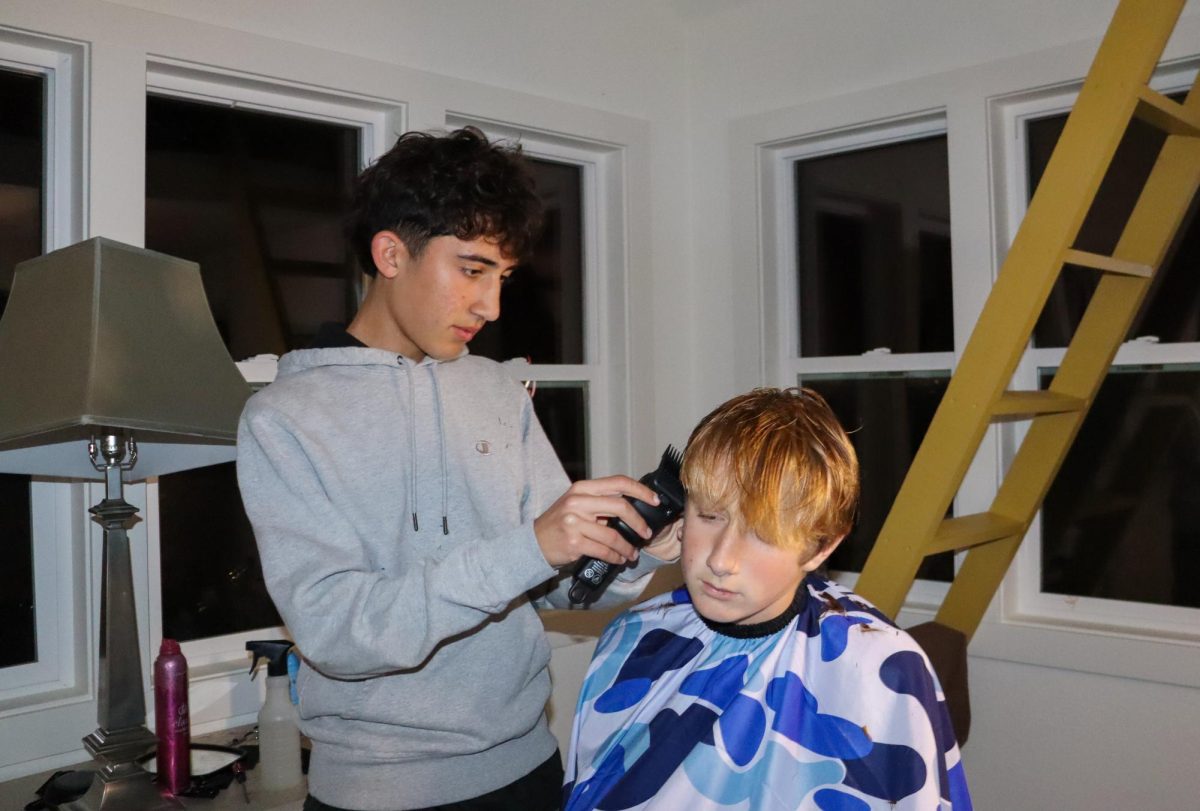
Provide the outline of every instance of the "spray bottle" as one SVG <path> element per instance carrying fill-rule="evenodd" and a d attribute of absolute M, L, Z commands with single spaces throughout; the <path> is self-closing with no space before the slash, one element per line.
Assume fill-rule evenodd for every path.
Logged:
<path fill-rule="evenodd" d="M 253 653 L 251 669 L 252 678 L 259 659 L 264 657 L 268 663 L 266 697 L 258 718 L 260 753 L 261 785 L 264 791 L 283 791 L 299 786 L 303 781 L 297 711 L 291 700 L 288 673 L 288 654 L 294 644 L 288 640 L 248 641 L 245 648 Z"/>
<path fill-rule="evenodd" d="M 159 655 L 154 664 L 154 684 L 157 746 L 156 759 L 157 780 L 164 791 L 173 795 L 179 794 L 190 786 L 190 721 L 189 716 L 187 663 L 176 640 L 164 638 L 161 643 Z"/>

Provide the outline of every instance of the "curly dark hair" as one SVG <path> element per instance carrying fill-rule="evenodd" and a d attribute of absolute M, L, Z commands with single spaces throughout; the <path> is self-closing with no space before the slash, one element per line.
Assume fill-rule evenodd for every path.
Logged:
<path fill-rule="evenodd" d="M 371 254 L 371 239 L 382 230 L 394 230 L 412 256 L 419 256 L 431 238 L 450 235 L 466 241 L 483 237 L 497 240 L 505 253 L 520 261 L 530 254 L 541 228 L 542 206 L 519 145 L 492 144 L 478 128 L 466 127 L 441 136 L 412 131 L 401 136 L 393 147 L 360 175 L 355 184 L 353 205 L 345 226 L 350 246 L 364 272 L 374 277 L 376 270 Z"/>

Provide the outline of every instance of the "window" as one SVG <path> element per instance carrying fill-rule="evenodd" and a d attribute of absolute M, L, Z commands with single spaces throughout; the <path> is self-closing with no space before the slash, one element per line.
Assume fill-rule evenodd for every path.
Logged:
<path fill-rule="evenodd" d="M 529 163 L 544 210 L 544 227 L 532 256 L 502 289 L 501 318 L 485 326 L 470 345 L 473 353 L 499 361 L 522 357 L 537 365 L 583 364 L 584 355 L 583 278 L 584 274 L 583 229 L 583 167 L 573 164 L 530 158 Z M 559 381 L 544 383 L 533 389 L 535 412 L 572 481 L 588 477 L 587 406 L 587 384 Z"/>
<path fill-rule="evenodd" d="M 42 254 L 43 238 L 42 218 L 44 193 L 45 113 L 46 79 L 44 75 L 0 69 L 0 138 L 0 245 L 0 312 L 2 316 L 11 286 L 15 264 Z M 33 542 L 30 511 L 30 476 L 0 473 L 0 523 L 5 529 L 7 562 L 0 574 L 0 626 L 5 629 L 5 643 L 0 650 L 0 669 L 37 661 Z"/>
<path fill-rule="evenodd" d="M 1195 200 L 1059 473 L 1049 491 L 1040 516 L 1018 558 L 1017 606 L 1022 614 L 1052 621 L 1183 634 L 1195 639 L 1195 609 L 1200 607 L 1196 551 L 1200 528 L 1196 467 L 1200 454 L 1200 280 L 1193 271 L 1200 260 L 1200 221 Z M 1076 248 L 1099 253 L 1110 253 L 1165 140 L 1159 132 L 1135 119 L 1129 126 L 1078 237 Z M 1035 330 L 1033 344 L 1013 386 L 1047 387 L 1097 283 L 1096 273 L 1068 266 L 1055 286 Z M 1019 147 L 1010 207 L 1017 216 L 1034 192 L 1066 119 L 1074 93 L 1060 93 L 1015 103 L 1008 115 Z M 1195 71 L 1177 70 L 1159 75 L 1154 86 L 1180 102 Z"/>
<path fill-rule="evenodd" d="M 198 262 L 211 310 L 233 358 L 238 360 L 261 354 L 278 354 L 308 345 L 322 322 L 348 323 L 357 308 L 359 276 L 340 229 L 359 164 L 359 131 L 353 127 L 151 94 L 147 103 L 146 247 Z"/>
<path fill-rule="evenodd" d="M 806 385 L 822 393 L 850 433 L 861 465 L 862 495 L 856 526 L 827 563 L 835 572 L 860 572 L 949 380 L 954 348 L 947 143 L 942 120 L 936 117 L 825 138 L 803 140 L 778 148 L 775 157 L 780 177 L 790 174 L 791 196 L 783 210 L 791 218 L 780 231 L 794 234 L 790 284 L 795 293 L 779 296 L 793 304 L 780 312 L 778 382 L 783 385 Z M 927 580 L 950 580 L 953 574 L 953 555 L 945 554 L 925 560 L 917 576 Z"/>
<path fill-rule="evenodd" d="M 0 781 L 33 770 L 26 764 L 50 753 L 79 748 L 79 738 L 95 718 L 94 690 L 89 669 L 95 650 L 89 643 L 89 547 L 82 484 L 67 484 L 19 475 L 0 475 L 0 543 L 5 551 L 0 570 L 0 748 Z M 0 29 L 0 314 L 6 305 L 17 263 L 78 241 L 83 231 L 83 144 L 85 47 L 78 43 Z"/>
<path fill-rule="evenodd" d="M 307 347 L 322 322 L 348 323 L 357 308 L 360 275 L 341 235 L 352 183 L 359 170 L 361 133 L 358 127 L 153 94 L 147 100 L 146 247 L 198 262 L 214 319 L 235 359 Z M 157 485 L 162 635 L 184 641 L 231 635 L 282 624 L 265 589 L 253 533 L 241 504 L 234 463 L 163 476 Z"/>
<path fill-rule="evenodd" d="M 0 313 L 4 313 L 17 264 L 75 241 L 80 233 L 80 143 L 82 50 L 72 44 L 0 30 L 0 202 Z M 0 514 L 6 562 L 0 569 L 0 623 L 6 640 L 0 653 L 0 718 L 9 708 L 19 711 L 42 702 L 48 694 L 87 689 L 77 668 L 84 649 L 77 635 L 85 608 L 80 552 L 81 531 L 69 518 L 70 504 L 82 486 L 55 484 L 23 475 L 0 474 Z"/>
<path fill-rule="evenodd" d="M 361 297 L 361 277 L 345 245 L 342 228 L 354 179 L 367 160 L 382 151 L 389 134 L 403 129 L 403 108 L 394 102 L 334 94 L 161 60 L 150 65 L 146 111 L 146 247 L 198 262 L 209 303 L 226 345 L 253 387 L 273 381 L 277 355 L 309 344 L 322 322 L 349 322 Z M 253 534 L 241 504 L 234 463 L 169 475 L 147 485 L 146 507 L 151 575 L 151 638 L 179 638 L 192 665 L 208 665 L 233 677 L 244 672 L 244 641 L 257 636 L 282 634 L 281 621 L 265 589 Z"/>
<path fill-rule="evenodd" d="M 446 125 L 453 127 L 475 124 L 491 137 L 519 143 L 530 163 L 545 210 L 545 228 L 530 261 L 516 272 L 503 293 L 500 318 L 485 328 L 472 343 L 470 351 L 496 360 L 527 359 L 531 365 L 516 364 L 514 373 L 535 383 L 534 410 L 572 481 L 622 469 L 614 452 L 614 428 L 624 411 L 621 380 L 615 374 L 614 361 L 625 359 L 620 314 L 608 302 L 621 302 L 623 255 L 620 200 L 620 150 L 565 137 L 525 131 L 451 116 Z M 616 429 L 624 437 L 628 430 L 622 425 Z"/>

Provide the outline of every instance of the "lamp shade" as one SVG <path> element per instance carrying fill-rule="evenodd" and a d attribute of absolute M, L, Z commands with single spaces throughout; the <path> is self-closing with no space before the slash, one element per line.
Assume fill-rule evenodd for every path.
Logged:
<path fill-rule="evenodd" d="M 139 450 L 136 464 L 122 475 L 126 482 L 234 459 L 237 421 L 251 390 L 228 353 L 209 310 L 197 263 L 101 238 L 94 238 L 18 264 L 0 328 L 0 472 L 87 479 L 104 479 L 88 458 L 87 441 L 94 436 L 117 433 L 133 436 Z"/>

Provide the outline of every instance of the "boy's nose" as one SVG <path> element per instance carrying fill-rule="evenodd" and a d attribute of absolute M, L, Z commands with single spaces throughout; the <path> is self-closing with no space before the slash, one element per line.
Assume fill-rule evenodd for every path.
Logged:
<path fill-rule="evenodd" d="M 471 310 L 474 315 L 488 322 L 494 321 L 500 316 L 500 297 L 501 285 L 499 280 L 495 280 L 492 284 L 486 285 L 479 298 Z"/>
<path fill-rule="evenodd" d="M 730 526 L 719 536 L 711 549 L 706 562 L 711 571 L 717 576 L 726 576 L 737 572 L 737 557 L 733 535 L 732 527 Z"/>

